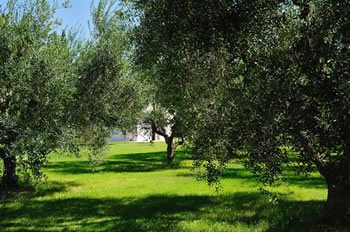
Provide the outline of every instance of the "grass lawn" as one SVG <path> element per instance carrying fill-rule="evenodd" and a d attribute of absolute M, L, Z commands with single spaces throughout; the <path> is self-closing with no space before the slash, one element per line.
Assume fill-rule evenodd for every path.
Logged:
<path fill-rule="evenodd" d="M 269 188 L 274 193 L 278 193 L 280 197 L 276 200 L 269 195 L 261 194 L 257 189 L 262 185 L 237 161 L 232 162 L 222 180 L 223 189 L 218 193 L 204 182 L 197 181 L 191 169 L 192 162 L 189 155 L 179 151 L 175 167 L 168 167 L 162 162 L 165 158 L 165 143 L 112 143 L 108 155 L 96 173 L 92 173 L 86 158 L 78 158 L 65 155 L 53 155 L 44 170 L 49 178 L 34 192 L 25 191 L 1 198 L 0 206 L 0 231 L 238 231 L 307 231 L 313 228 L 314 231 L 325 231 L 326 227 L 316 226 L 317 218 L 321 215 L 327 192 L 323 179 L 316 173 L 307 178 L 295 175 L 292 171 L 284 173 L 289 184 L 283 184 L 276 188 Z"/>

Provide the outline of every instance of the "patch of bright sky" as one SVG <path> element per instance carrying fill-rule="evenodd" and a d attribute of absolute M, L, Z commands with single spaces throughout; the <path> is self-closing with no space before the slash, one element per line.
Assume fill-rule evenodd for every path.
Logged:
<path fill-rule="evenodd" d="M 84 37 L 89 37 L 91 29 L 90 30 L 91 16 L 91 7 L 92 1 L 90 0 L 70 0 L 70 7 L 68 8 L 62 8 L 58 9 L 56 14 L 58 19 L 62 20 L 62 24 L 61 28 L 74 29 L 72 30 L 77 31 Z"/>
<path fill-rule="evenodd" d="M 56 13 L 56 17 L 62 21 L 62 25 L 58 29 L 59 31 L 63 29 L 72 29 L 76 32 L 78 29 L 79 34 L 86 38 L 90 36 L 89 20 L 91 23 L 90 9 L 92 1 L 96 3 L 98 1 L 86 0 L 70 0 L 70 7 L 66 8 L 60 7 Z M 8 0 L 0 0 L 0 5 L 5 6 Z M 65 1 L 63 0 L 59 0 L 56 2 L 62 3 Z M 53 2 L 52 0 L 49 1 Z"/>

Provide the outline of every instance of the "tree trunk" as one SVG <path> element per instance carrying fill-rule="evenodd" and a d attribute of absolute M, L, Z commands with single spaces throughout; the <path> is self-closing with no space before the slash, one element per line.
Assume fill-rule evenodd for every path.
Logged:
<path fill-rule="evenodd" d="M 326 206 L 326 221 L 330 224 L 343 224 L 350 225 L 350 184 L 348 180 L 347 183 L 340 183 L 336 185 L 330 184 L 328 184 L 328 194 Z"/>
<path fill-rule="evenodd" d="M 175 157 L 176 147 L 173 140 L 175 139 L 172 137 L 168 137 L 170 138 L 166 139 L 167 149 L 167 163 L 170 164 L 172 163 Z"/>
<path fill-rule="evenodd" d="M 348 161 L 344 161 L 342 162 L 331 163 L 326 166 L 319 168 L 321 174 L 325 177 L 328 189 L 328 193 L 326 207 L 326 213 L 325 218 L 327 223 L 334 225 L 341 224 L 350 225 L 350 166 Z"/>
<path fill-rule="evenodd" d="M 228 145 L 227 148 L 227 158 L 225 159 L 229 160 L 232 159 L 234 155 L 232 146 Z"/>
<path fill-rule="evenodd" d="M 13 156 L 11 156 L 1 149 L 0 151 L 1 155 L 0 156 L 3 160 L 4 164 L 4 171 L 3 173 L 1 186 L 3 189 L 7 189 L 14 188 L 17 186 L 18 182 L 18 177 L 16 173 L 16 158 Z"/>

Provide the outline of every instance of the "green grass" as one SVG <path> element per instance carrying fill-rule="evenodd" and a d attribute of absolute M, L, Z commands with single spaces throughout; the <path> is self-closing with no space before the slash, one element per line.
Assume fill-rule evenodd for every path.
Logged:
<path fill-rule="evenodd" d="M 233 161 L 221 180 L 223 188 L 218 194 L 204 182 L 197 181 L 191 168 L 192 162 L 188 154 L 179 150 L 176 164 L 172 168 L 165 165 L 165 145 L 161 143 L 113 143 L 107 156 L 96 173 L 92 173 L 86 158 L 80 158 L 64 155 L 53 155 L 44 170 L 49 178 L 35 191 L 24 191 L 2 197 L 0 204 L 0 231 L 309 231 L 327 231 L 326 227 L 318 226 L 317 219 L 321 216 L 327 191 L 323 179 L 315 172 L 308 178 L 296 175 L 291 171 L 285 173 L 288 184 L 284 183 L 276 188 L 268 188 L 272 195 L 263 195 L 257 190 L 261 185 L 249 171 L 243 168 L 239 161 Z M 273 195 L 279 195 L 279 199 L 274 199 Z"/>

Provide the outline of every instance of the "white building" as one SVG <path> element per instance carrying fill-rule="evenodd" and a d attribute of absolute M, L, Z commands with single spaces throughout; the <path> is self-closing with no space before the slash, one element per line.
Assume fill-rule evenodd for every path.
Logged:
<path fill-rule="evenodd" d="M 135 142 L 150 142 L 152 139 L 151 131 L 148 130 L 144 128 L 145 127 L 141 125 L 137 125 L 137 126 L 133 131 L 124 133 L 120 131 L 116 131 L 109 139 L 109 141 L 113 142 L 117 141 L 121 141 L 128 142 L 126 141 Z M 164 138 L 161 136 L 157 134 L 155 136 L 155 140 L 153 141 L 164 141 Z"/>

